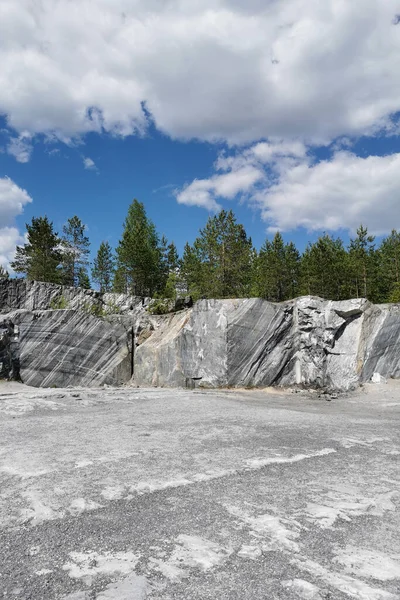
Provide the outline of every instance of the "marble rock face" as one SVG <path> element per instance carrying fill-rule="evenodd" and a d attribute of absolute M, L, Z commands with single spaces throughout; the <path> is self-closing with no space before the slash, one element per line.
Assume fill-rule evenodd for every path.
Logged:
<path fill-rule="evenodd" d="M 136 327 L 140 324 L 142 328 L 146 326 L 146 299 L 120 294 L 101 294 L 94 291 L 23 280 L 3 280 L 0 284 L 0 377 L 20 379 L 26 384 L 34 386 L 96 386 L 106 384 L 115 385 L 130 381 L 133 366 L 132 353 Z"/>
<path fill-rule="evenodd" d="M 386 378 L 389 377 L 396 378 L 400 378 L 400 305 L 393 305 L 387 304 L 371 306 L 368 317 L 363 339 L 364 351 L 364 357 L 361 375 L 361 381 L 367 381 L 371 379 L 374 373 L 378 373 Z"/>
<path fill-rule="evenodd" d="M 376 370 L 385 376 L 398 376 L 400 372 L 400 307 L 387 305 L 375 306 L 363 299 L 335 302 L 313 297 L 304 297 L 277 305 L 258 299 L 222 300 L 203 300 L 184 313 L 165 317 L 156 331 L 137 348 L 135 359 L 135 380 L 141 385 L 174 386 L 195 386 L 218 387 L 223 386 L 245 387 L 281 385 L 285 386 L 298 385 L 343 390 L 351 389 L 360 381 L 368 381 Z"/>
<path fill-rule="evenodd" d="M 88 312 L 93 308 L 105 314 L 129 314 L 143 311 L 151 299 L 138 297 L 126 294 L 102 293 L 96 291 L 41 282 L 31 281 L 24 279 L 0 279 L 0 313 L 6 313 L 13 310 L 24 309 L 29 311 L 58 309 L 60 308 L 82 310 Z"/>
<path fill-rule="evenodd" d="M 11 322 L 19 337 L 19 375 L 24 384 L 40 387 L 65 387 L 70 385 L 81 386 L 117 385 L 129 380 L 132 374 L 131 355 L 131 339 L 125 328 L 121 325 L 105 321 L 76 310 L 62 310 L 32 311 L 19 310 L 7 314 L 7 323 Z M 4 325 L 0 323 L 0 329 Z"/>
<path fill-rule="evenodd" d="M 320 387 L 336 390 L 348 390 L 378 373 L 384 377 L 400 377 L 400 305 L 374 305 L 363 299 L 335 302 L 309 296 L 278 304 L 256 299 L 200 300 L 192 307 L 164 316 L 149 314 L 149 300 L 122 294 L 102 294 L 93 291 L 20 280 L 0 280 L 0 377 L 21 378 L 24 383 L 36 386 L 95 386 L 105 384 L 115 385 L 130 381 L 133 372 L 136 384 L 148 386 L 225 387 L 289 386 Z"/>

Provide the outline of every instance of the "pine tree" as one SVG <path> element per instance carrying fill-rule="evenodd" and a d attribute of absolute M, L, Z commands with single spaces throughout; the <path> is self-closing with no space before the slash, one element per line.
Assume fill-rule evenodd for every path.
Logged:
<path fill-rule="evenodd" d="M 119 267 L 115 269 L 113 278 L 112 283 L 112 292 L 120 294 L 124 294 L 128 293 L 128 285 L 127 276 L 125 271 L 123 267 Z"/>
<path fill-rule="evenodd" d="M 379 296 L 378 300 L 383 302 L 388 300 L 398 302 L 400 286 L 400 233 L 393 229 L 390 235 L 383 239 L 377 254 L 378 262 L 379 276 L 377 279 L 377 286 L 379 290 Z"/>
<path fill-rule="evenodd" d="M 376 278 L 375 280 L 377 261 L 377 257 L 374 243 L 375 237 L 368 234 L 367 228 L 361 225 L 357 230 L 357 237 L 350 240 L 349 252 L 349 256 L 352 284 L 351 295 L 367 298 L 373 300 L 376 293 Z"/>
<path fill-rule="evenodd" d="M 95 283 L 97 283 L 102 293 L 110 291 L 112 285 L 114 273 L 114 259 L 112 249 L 109 243 L 102 241 L 93 264 L 92 273 L 92 278 Z"/>
<path fill-rule="evenodd" d="M 48 220 L 47 216 L 42 217 L 33 217 L 31 224 L 26 224 L 27 234 L 27 243 L 23 246 L 17 246 L 14 260 L 11 264 L 11 268 L 17 273 L 24 274 L 28 279 L 45 282 L 60 283 L 61 277 L 60 267 L 62 259 L 62 254 L 60 250 L 60 239 L 57 234 L 53 229 L 53 223 Z"/>
<path fill-rule="evenodd" d="M 346 298 L 348 293 L 349 279 L 349 263 L 347 254 L 342 241 L 338 238 L 334 238 L 328 234 L 324 234 L 314 243 L 309 243 L 303 254 L 301 262 L 301 294 L 320 296 L 326 299 L 340 300 Z"/>
<path fill-rule="evenodd" d="M 290 299 L 296 296 L 299 286 L 300 254 L 292 242 L 285 244 L 281 234 L 278 231 L 273 238 L 272 242 L 267 239 L 261 249 L 258 257 L 257 282 L 256 288 L 258 295 L 271 301 L 278 302 Z"/>
<path fill-rule="evenodd" d="M 85 289 L 90 289 L 90 281 L 89 276 L 86 270 L 82 268 L 81 267 L 78 273 L 78 287 Z"/>
<path fill-rule="evenodd" d="M 179 266 L 179 257 L 176 246 L 175 246 L 174 242 L 172 242 L 168 245 L 167 250 L 167 259 L 168 269 L 169 273 L 177 270 Z"/>
<path fill-rule="evenodd" d="M 161 274 L 158 295 L 163 298 L 176 298 L 178 289 L 180 293 L 181 291 L 186 294 L 186 290 L 181 290 L 182 284 L 179 267 L 179 256 L 175 245 L 173 242 L 169 244 L 165 236 L 162 236 L 160 244 L 160 253 Z"/>
<path fill-rule="evenodd" d="M 163 277 L 161 255 L 158 236 L 154 225 L 151 220 L 147 217 L 143 203 L 139 202 L 135 199 L 130 206 L 124 225 L 122 238 L 117 249 L 117 265 L 118 277 L 124 273 L 126 280 L 126 286 L 129 291 L 136 295 L 142 296 L 151 295 L 162 287 Z"/>
<path fill-rule="evenodd" d="M 87 273 L 87 269 L 89 264 L 88 257 L 90 244 L 89 239 L 85 234 L 86 227 L 76 215 L 68 219 L 67 223 L 63 228 L 63 236 L 62 240 L 63 250 L 63 284 L 75 287 L 79 285 L 79 277 L 83 277 L 83 272 Z"/>
<path fill-rule="evenodd" d="M 285 245 L 285 266 L 286 272 L 285 299 L 293 299 L 299 295 L 300 285 L 301 261 L 300 253 L 293 242 L 290 242 Z"/>
<path fill-rule="evenodd" d="M 202 282 L 201 284 L 202 270 L 202 265 L 198 249 L 197 251 L 196 244 L 193 248 L 186 242 L 183 254 L 179 264 L 179 270 L 180 278 L 184 292 L 192 295 L 193 299 L 196 300 L 201 297 Z"/>
<path fill-rule="evenodd" d="M 158 262 L 159 266 L 159 270 L 157 286 L 157 291 L 163 290 L 166 285 L 169 273 L 168 256 L 168 240 L 163 234 L 158 245 L 159 258 Z"/>
<path fill-rule="evenodd" d="M 172 271 L 171 271 L 168 276 L 165 287 L 161 295 L 162 295 L 163 298 L 176 299 L 177 295 L 177 280 L 178 278 L 176 273 Z"/>
<path fill-rule="evenodd" d="M 246 297 L 249 293 L 251 288 L 253 249 L 251 238 L 248 238 L 243 225 L 237 223 L 232 210 L 228 211 L 222 210 L 218 215 L 209 218 L 204 229 L 200 231 L 200 235 L 196 240 L 192 249 L 188 250 L 192 264 L 197 270 L 196 276 L 191 278 L 194 283 L 197 293 L 204 297 L 213 298 Z"/>

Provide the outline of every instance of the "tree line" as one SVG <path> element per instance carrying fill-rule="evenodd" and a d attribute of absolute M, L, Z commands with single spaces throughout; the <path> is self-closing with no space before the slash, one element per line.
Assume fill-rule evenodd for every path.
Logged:
<path fill-rule="evenodd" d="M 324 233 L 301 253 L 293 242 L 285 242 L 280 232 L 265 241 L 260 250 L 256 250 L 244 227 L 237 220 L 232 210 L 221 212 L 209 218 L 192 245 L 187 242 L 180 258 L 175 245 L 159 234 L 141 202 L 134 200 L 129 207 L 123 227 L 122 237 L 114 252 L 107 240 L 101 243 L 93 263 L 89 264 L 90 245 L 85 226 L 77 216 L 70 217 L 60 236 L 47 216 L 35 217 L 27 224 L 26 245 L 17 247 L 12 269 L 29 279 L 90 288 L 90 277 L 101 292 L 129 293 L 140 296 L 173 298 L 178 294 L 191 294 L 194 299 L 209 298 L 260 297 L 275 302 L 292 299 L 300 295 L 313 295 L 334 300 L 363 297 L 375 302 L 400 302 L 400 233 L 394 230 L 378 244 L 367 228 L 361 225 L 347 247 L 340 238 Z"/>

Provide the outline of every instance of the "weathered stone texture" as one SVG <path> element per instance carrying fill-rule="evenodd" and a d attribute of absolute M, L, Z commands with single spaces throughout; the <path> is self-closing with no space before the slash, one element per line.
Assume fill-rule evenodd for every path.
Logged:
<path fill-rule="evenodd" d="M 128 314 L 133 311 L 137 312 L 144 309 L 149 303 L 149 299 L 133 296 L 126 294 L 102 293 L 92 290 L 58 285 L 56 284 L 31 281 L 24 279 L 0 279 L 0 313 L 6 313 L 14 310 L 23 309 L 31 311 L 40 310 L 48 310 L 59 308 L 58 304 L 63 308 L 84 310 L 89 311 L 93 306 L 106 314 Z"/>
<path fill-rule="evenodd" d="M 0 321 L 0 357 L 2 377 L 16 378 L 18 367 L 21 380 L 28 385 L 61 387 L 70 385 L 95 386 L 106 384 L 115 385 L 129 381 L 132 375 L 132 344 L 136 328 L 144 327 L 146 299 L 120 294 L 101 294 L 94 291 L 16 279 L 12 280 L 0 280 L 0 313 L 4 314 Z M 58 303 L 63 309 L 53 309 Z M 104 318 L 97 318 L 100 313 Z"/>
<path fill-rule="evenodd" d="M 69 385 L 94 386 L 105 384 L 116 385 L 129 380 L 131 376 L 131 346 L 129 336 L 122 325 L 112 324 L 85 313 L 73 310 L 26 311 L 20 310 L 7 314 L 7 320 L 19 328 L 20 364 L 20 378 L 27 385 L 49 387 L 65 387 Z"/>
<path fill-rule="evenodd" d="M 365 337 L 365 354 L 361 376 L 361 381 L 366 381 L 370 379 L 375 371 L 386 377 L 400 378 L 400 305 L 387 305 L 374 306 L 371 312 L 368 334 Z"/>
<path fill-rule="evenodd" d="M 0 363 L 3 376 L 17 377 L 19 368 L 23 382 L 37 386 L 47 386 L 119 384 L 130 380 L 133 367 L 135 380 L 139 385 L 204 387 L 306 386 L 345 390 L 370 379 L 375 371 L 386 377 L 400 377 L 400 305 L 373 305 L 363 299 L 335 302 L 309 296 L 278 304 L 258 299 L 202 300 L 189 309 L 163 316 L 148 314 L 148 300 L 127 295 L 101 294 L 96 292 L 20 280 L 0 281 Z M 68 308 L 60 310 L 53 309 L 61 297 Z"/>
<path fill-rule="evenodd" d="M 165 386 L 184 385 L 193 380 L 206 387 L 235 386 L 303 385 L 345 390 L 371 378 L 373 372 L 378 371 L 384 376 L 400 376 L 400 307 L 387 305 L 375 306 L 363 299 L 335 302 L 313 297 L 303 297 L 286 303 L 274 304 L 258 299 L 222 300 L 202 300 L 184 314 L 164 318 L 161 327 L 137 349 L 135 361 L 135 379 L 139 384 Z"/>

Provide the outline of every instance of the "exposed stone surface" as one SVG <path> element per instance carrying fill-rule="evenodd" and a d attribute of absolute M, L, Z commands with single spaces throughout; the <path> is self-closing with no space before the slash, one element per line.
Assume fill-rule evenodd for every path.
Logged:
<path fill-rule="evenodd" d="M 122 294 L 102 294 L 93 291 L 20 280 L 0 280 L 0 360 L 2 377 L 18 378 L 19 371 L 23 381 L 36 386 L 92 385 L 124 383 L 129 380 L 134 369 L 135 382 L 140 385 L 196 387 L 253 387 L 274 385 L 316 387 L 338 390 L 352 389 L 360 382 L 370 380 L 375 372 L 387 377 L 400 377 L 400 305 L 373 305 L 364 299 L 335 302 L 313 297 L 303 297 L 277 305 L 260 299 L 202 300 L 193 307 L 163 316 L 150 314 L 152 305 L 149 300 Z"/>
<path fill-rule="evenodd" d="M 132 375 L 131 366 L 131 340 L 126 330 L 121 324 L 111 323 L 80 311 L 70 310 L 26 311 L 20 310 L 7 314 L 7 321 L 19 329 L 19 374 L 22 381 L 31 386 L 56 387 L 74 385 L 93 386 L 105 384 L 115 385 L 128 381 Z"/>
<path fill-rule="evenodd" d="M 89 311 L 94 307 L 106 314 L 128 314 L 133 311 L 137 312 L 149 304 L 149 299 L 133 296 L 126 294 L 102 293 L 92 290 L 88 290 L 48 283 L 29 281 L 25 279 L 0 279 L 0 313 L 6 313 L 18 309 L 24 309 L 29 311 L 54 309 L 58 308 L 79 309 Z"/>
<path fill-rule="evenodd" d="M 400 382 L 391 380 L 384 386 L 368 384 L 350 397 L 340 396 L 329 404 L 308 390 L 294 395 L 281 389 L 225 390 L 147 389 L 36 389 L 13 382 L 0 382 L 0 599 L 9 600 L 399 600 L 400 582 L 400 435 Z"/>
<path fill-rule="evenodd" d="M 158 330 L 137 349 L 135 360 L 135 379 L 140 385 L 183 386 L 194 382 L 206 387 L 237 386 L 303 385 L 345 390 L 352 388 L 360 381 L 368 381 L 376 370 L 385 376 L 396 377 L 400 374 L 400 352 L 398 342 L 400 335 L 400 307 L 393 305 L 374 306 L 364 299 L 335 302 L 313 297 L 303 297 L 286 303 L 274 304 L 258 299 L 220 300 L 202 300 L 185 313 L 164 318 Z"/>
<path fill-rule="evenodd" d="M 372 306 L 367 321 L 368 330 L 365 333 L 365 354 L 361 377 L 363 381 L 369 380 L 375 371 L 386 377 L 400 378 L 400 305 L 389 305 Z"/>
<path fill-rule="evenodd" d="M 21 378 L 24 383 L 35 386 L 58 387 L 72 385 L 95 386 L 105 384 L 116 385 L 129 381 L 132 375 L 132 347 L 137 329 L 151 328 L 146 323 L 147 315 L 145 307 L 149 300 L 122 294 L 101 294 L 94 291 L 23 280 L 0 280 L 0 330 L 0 375 L 13 379 Z"/>

